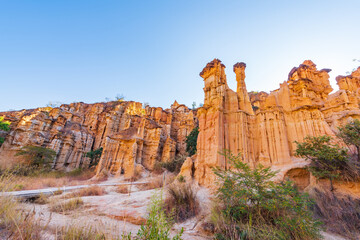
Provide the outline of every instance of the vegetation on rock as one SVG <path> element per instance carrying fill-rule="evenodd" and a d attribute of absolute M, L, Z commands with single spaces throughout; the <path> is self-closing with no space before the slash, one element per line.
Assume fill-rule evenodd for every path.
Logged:
<path fill-rule="evenodd" d="M 9 131 L 10 129 L 10 122 L 8 121 L 4 121 L 4 117 L 0 117 L 0 130 L 5 131 Z M 0 137 L 0 147 L 4 141 L 4 138 L 2 137 Z"/>
<path fill-rule="evenodd" d="M 336 179 L 343 178 L 347 176 L 354 176 L 357 174 L 352 172 L 354 171 L 349 166 L 349 161 L 348 156 L 347 149 L 341 147 L 336 144 L 331 143 L 332 138 L 329 136 L 324 135 L 324 136 L 315 137 L 307 136 L 302 143 L 296 142 L 297 146 L 296 153 L 297 156 L 303 157 L 311 162 L 308 166 L 309 171 L 317 178 L 326 178 L 330 180 L 330 190 L 333 191 L 333 180 Z"/>
<path fill-rule="evenodd" d="M 220 168 L 214 168 L 214 173 L 218 176 L 219 184 L 214 209 L 212 214 L 212 218 L 216 231 L 216 239 L 319 239 L 320 235 L 319 222 L 313 219 L 312 213 L 310 208 L 312 204 L 307 194 L 300 193 L 293 185 L 292 182 L 288 181 L 277 184 L 270 180 L 277 174 L 269 168 L 259 165 L 252 170 L 248 164 L 242 162 L 240 154 L 236 156 L 226 150 L 223 154 L 231 164 L 231 169 L 224 170 Z"/>
<path fill-rule="evenodd" d="M 97 165 L 98 164 L 102 154 L 103 150 L 103 148 L 101 147 L 93 151 L 91 151 L 86 153 L 86 157 L 90 158 L 89 167 L 90 168 Z"/>
<path fill-rule="evenodd" d="M 357 159 L 360 163 L 360 122 L 358 119 L 354 119 L 356 120 L 350 122 L 344 126 L 338 128 L 339 130 L 338 137 L 342 138 L 346 144 L 355 146 L 357 150 Z"/>
<path fill-rule="evenodd" d="M 190 156 L 194 155 L 196 153 L 197 149 L 197 140 L 199 132 L 199 128 L 197 127 L 196 126 L 186 138 L 186 150 Z"/>
<path fill-rule="evenodd" d="M 56 152 L 53 150 L 48 148 L 37 146 L 25 146 L 20 149 L 16 154 L 16 156 L 24 156 L 26 161 L 22 164 L 25 164 L 28 169 L 40 169 L 46 171 L 51 169 L 51 164 L 56 156 Z"/>

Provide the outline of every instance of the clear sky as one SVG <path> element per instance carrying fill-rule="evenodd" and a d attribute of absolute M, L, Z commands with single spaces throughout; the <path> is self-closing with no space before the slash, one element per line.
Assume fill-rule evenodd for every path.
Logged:
<path fill-rule="evenodd" d="M 234 63 L 241 61 L 247 63 L 246 82 L 248 91 L 270 91 L 279 87 L 279 83 L 285 80 L 292 67 L 297 66 L 307 59 L 313 60 L 319 68 L 331 68 L 331 84 L 336 88 L 335 77 L 355 68 L 354 58 L 360 58 L 360 0 L 342 0 L 282 1 L 276 0 L 250 1 L 222 1 L 146 0 L 142 1 L 100 0 L 0 0 L 0 111 L 44 106 L 51 101 L 67 103 L 82 101 L 90 103 L 97 102 L 123 94 L 126 99 L 149 103 L 153 106 L 169 107 L 175 99 L 190 106 L 193 101 L 199 103 L 203 102 L 203 82 L 198 74 L 206 64 L 214 58 L 219 58 L 227 66 L 226 70 L 229 86 L 235 90 L 235 76 L 231 69 Z"/>

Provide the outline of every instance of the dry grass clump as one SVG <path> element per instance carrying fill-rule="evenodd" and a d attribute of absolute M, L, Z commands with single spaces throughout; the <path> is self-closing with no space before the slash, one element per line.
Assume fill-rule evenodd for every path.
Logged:
<path fill-rule="evenodd" d="M 165 203 L 165 210 L 168 215 L 172 215 L 173 219 L 177 222 L 181 222 L 190 218 L 197 215 L 200 210 L 199 203 L 196 196 L 197 192 L 189 185 L 184 183 L 177 184 L 170 184 L 167 190 L 168 194 Z"/>
<path fill-rule="evenodd" d="M 346 237 L 350 239 L 360 239 L 360 199 L 355 199 L 348 195 L 336 195 L 329 191 L 322 191 L 315 188 L 312 195 L 316 202 L 314 209 L 315 215 L 321 219 L 324 223 L 327 231 L 335 233 Z"/>
<path fill-rule="evenodd" d="M 117 186 L 115 191 L 118 193 L 125 194 L 127 194 L 131 192 L 130 187 L 130 185 L 120 185 L 118 186 Z"/>
<path fill-rule="evenodd" d="M 75 192 L 70 194 L 69 196 L 72 197 L 92 196 L 100 196 L 105 194 L 106 192 L 102 187 L 95 185 L 94 186 L 86 187 L 88 188 L 83 188 Z"/>
<path fill-rule="evenodd" d="M 80 198 L 74 198 L 69 200 L 61 202 L 54 202 L 50 203 L 50 210 L 53 212 L 64 213 L 80 208 L 84 203 L 82 199 Z"/>
<path fill-rule="evenodd" d="M 94 170 L 86 170 L 76 169 L 67 173 L 65 172 L 57 171 L 33 173 L 32 175 L 23 176 L 21 175 L 12 174 L 11 170 L 3 171 L 6 173 L 4 175 L 11 175 L 13 183 L 12 188 L 8 191 L 30 190 L 35 189 L 39 189 L 51 187 L 55 187 L 70 186 L 76 185 L 83 184 L 83 182 L 88 180 L 95 175 Z"/>
<path fill-rule="evenodd" d="M 48 196 L 44 195 L 46 194 L 40 193 L 40 195 L 36 198 L 35 198 L 33 202 L 36 204 L 45 205 L 43 204 L 48 204 L 49 202 Z"/>
<path fill-rule="evenodd" d="M 148 182 L 147 183 L 138 185 L 138 189 L 141 190 L 147 190 L 159 188 L 163 187 L 164 183 L 162 175 L 161 177 L 156 177 L 148 180 L 150 181 Z"/>
<path fill-rule="evenodd" d="M 36 240 L 40 239 L 42 228 L 38 219 L 36 219 L 34 211 L 24 212 L 26 211 L 19 211 L 19 204 L 17 200 L 12 196 L 8 195 L 0 195 L 0 228 L 1 236 L 5 239 L 23 240 L 27 239 Z M 13 176 L 9 175 L 0 175 L 0 192 L 2 193 L 8 191 L 14 187 L 14 183 L 11 181 Z"/>
<path fill-rule="evenodd" d="M 66 226 L 59 229 L 57 229 L 56 235 L 56 239 L 63 240 L 71 240 L 80 239 L 87 240 L 114 239 L 110 236 L 108 236 L 103 232 L 96 229 L 91 226 L 78 226 L 75 224 L 70 224 Z"/>
<path fill-rule="evenodd" d="M 59 189 L 55 191 L 54 190 L 53 195 L 60 195 L 64 192 L 60 189 Z"/>

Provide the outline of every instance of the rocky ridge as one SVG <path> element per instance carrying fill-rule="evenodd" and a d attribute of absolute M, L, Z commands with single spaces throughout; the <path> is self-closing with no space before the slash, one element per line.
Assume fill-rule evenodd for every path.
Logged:
<path fill-rule="evenodd" d="M 89 160 L 84 153 L 103 147 L 103 152 L 99 165 L 101 169 L 105 168 L 114 175 L 124 174 L 127 178 L 133 176 L 136 170 L 141 171 L 145 169 L 152 170 L 156 162 L 172 160 L 176 154 L 185 154 L 185 138 L 197 124 L 194 115 L 194 111 L 175 101 L 171 108 L 164 110 L 158 107 L 143 107 L 141 103 L 135 102 L 115 101 L 111 102 L 90 104 L 80 103 L 65 104 L 58 108 L 39 108 L 35 109 L 0 113 L 5 116 L 6 120 L 11 121 L 11 131 L 7 134 L 6 139 L 0 150 L 0 164 L 8 165 L 16 161 L 15 154 L 22 146 L 31 145 L 48 147 L 56 151 L 57 155 L 53 163 L 53 168 L 69 170 L 76 168 L 88 166 Z"/>
<path fill-rule="evenodd" d="M 164 162 L 172 160 L 176 154 L 185 154 L 185 138 L 195 126 L 199 125 L 199 134 L 197 144 L 197 154 L 186 160 L 179 174 L 194 179 L 201 185 L 210 186 L 214 184 L 215 178 L 211 167 L 229 168 L 229 164 L 219 152 L 229 148 L 234 154 L 242 153 L 242 159 L 253 166 L 260 163 L 281 171 L 280 177 L 288 176 L 298 181 L 303 189 L 311 183 L 311 175 L 302 169 L 307 162 L 294 156 L 295 141 L 301 141 L 307 136 L 329 135 L 341 143 L 336 137 L 337 128 L 352 119 L 360 119 L 360 67 L 350 75 L 336 77 L 339 90 L 333 94 L 329 79 L 330 68 L 318 70 L 312 61 L 307 60 L 290 71 L 287 81 L 280 84 L 280 88 L 270 92 L 248 92 L 245 83 L 246 63 L 236 63 L 233 67 L 236 77 L 237 87 L 235 92 L 228 87 L 223 64 L 217 58 L 206 65 L 200 75 L 204 80 L 204 105 L 195 111 L 175 102 L 170 109 L 151 107 L 143 107 L 141 103 L 122 101 L 91 104 L 75 103 L 57 108 L 46 108 L 0 113 L 12 122 L 11 129 L 0 149 L 0 164 L 13 162 L 16 151 L 25 145 L 37 145 L 53 148 L 57 153 L 53 166 L 56 169 L 72 169 L 88 165 L 89 161 L 83 153 L 103 147 L 103 152 L 97 169 L 98 174 L 103 168 L 115 175 L 133 176 L 144 169 L 153 170 L 156 162 Z"/>

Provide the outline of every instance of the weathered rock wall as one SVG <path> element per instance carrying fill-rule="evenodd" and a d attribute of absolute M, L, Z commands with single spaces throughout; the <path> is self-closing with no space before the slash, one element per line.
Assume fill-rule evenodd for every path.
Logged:
<path fill-rule="evenodd" d="M 228 168 L 228 163 L 224 157 L 218 153 L 226 149 L 231 150 L 234 154 L 241 153 L 244 160 L 252 165 L 260 163 L 267 166 L 272 166 L 277 169 L 291 168 L 303 160 L 295 157 L 294 153 L 296 146 L 294 141 L 301 141 L 307 136 L 318 136 L 327 134 L 336 138 L 335 134 L 338 126 L 343 124 L 351 118 L 360 118 L 359 100 L 360 74 L 360 68 L 347 77 L 339 76 L 337 80 L 340 90 L 333 94 L 328 94 L 333 90 L 329 82 L 329 69 L 317 70 L 315 64 L 308 60 L 299 66 L 292 69 L 286 82 L 280 84 L 280 88 L 268 94 L 264 92 L 256 93 L 248 93 L 244 82 L 246 64 L 238 63 L 234 65 L 237 83 L 237 92 L 233 91 L 228 87 L 223 63 L 216 58 L 203 69 L 200 75 L 204 80 L 204 89 L 205 97 L 204 106 L 198 110 L 199 127 L 198 148 L 196 159 L 193 161 L 195 170 L 193 174 L 196 180 L 202 185 L 212 185 L 215 179 L 211 168 L 217 166 Z M 183 170 L 182 174 L 189 175 Z"/>
<path fill-rule="evenodd" d="M 166 109 L 150 107 L 143 108 L 140 102 L 112 102 L 91 104 L 75 103 L 57 108 L 40 108 L 36 109 L 1 113 L 11 122 L 11 131 L 7 134 L 6 139 L 0 150 L 0 164 L 5 165 L 12 164 L 17 158 L 13 156 L 22 147 L 28 145 L 44 146 L 54 149 L 57 154 L 53 165 L 54 169 L 72 169 L 89 165 L 89 160 L 84 153 L 103 147 L 103 152 L 100 162 L 100 166 L 105 168 L 114 174 L 124 173 L 128 176 L 132 175 L 137 165 L 152 170 L 156 161 L 170 161 L 177 153 L 184 154 L 186 137 L 197 124 L 194 116 L 194 112 L 186 107 L 175 102 L 170 109 Z"/>

